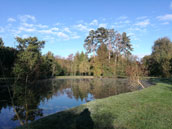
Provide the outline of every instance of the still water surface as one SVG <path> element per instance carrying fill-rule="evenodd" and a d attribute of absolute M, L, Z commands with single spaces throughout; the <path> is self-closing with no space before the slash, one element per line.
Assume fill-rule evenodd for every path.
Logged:
<path fill-rule="evenodd" d="M 130 92 L 130 88 L 127 84 L 127 80 L 123 79 L 53 79 L 49 80 L 44 80 L 36 84 L 27 86 L 25 85 L 19 84 L 8 86 L 0 86 L 0 129 L 12 129 L 17 126 L 25 124 L 35 120 L 53 113 L 68 109 L 88 102 L 95 99 L 99 99 L 114 95 L 120 94 L 121 93 Z"/>

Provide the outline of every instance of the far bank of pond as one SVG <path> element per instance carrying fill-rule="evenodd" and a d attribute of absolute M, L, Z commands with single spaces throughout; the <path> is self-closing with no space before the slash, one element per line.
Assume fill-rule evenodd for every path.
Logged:
<path fill-rule="evenodd" d="M 102 99 L 98 99 L 93 101 L 74 108 L 51 115 L 31 123 L 32 124 L 17 128 L 20 129 L 25 129 L 23 128 L 32 129 L 108 129 L 139 129 L 137 128 L 146 129 L 171 129 L 172 127 L 172 81 L 163 80 L 153 79 L 154 85 L 145 89 L 128 93 L 121 94 Z"/>

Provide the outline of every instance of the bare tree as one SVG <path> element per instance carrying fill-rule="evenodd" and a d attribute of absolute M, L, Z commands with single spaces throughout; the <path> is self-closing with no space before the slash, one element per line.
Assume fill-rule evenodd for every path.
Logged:
<path fill-rule="evenodd" d="M 130 84 L 136 86 L 134 85 L 139 85 L 143 88 L 145 88 L 141 82 L 142 81 L 140 81 L 142 77 L 144 74 L 141 64 L 136 60 L 138 58 L 136 57 L 132 58 L 135 60 L 131 61 L 134 63 L 131 63 L 127 66 L 126 71 L 126 73 L 128 77 Z"/>

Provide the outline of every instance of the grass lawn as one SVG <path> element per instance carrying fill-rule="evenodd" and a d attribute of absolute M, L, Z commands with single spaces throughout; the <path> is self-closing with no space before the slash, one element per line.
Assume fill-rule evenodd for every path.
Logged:
<path fill-rule="evenodd" d="M 154 81 L 155 85 L 152 86 L 139 91 L 121 94 L 116 96 L 109 97 L 104 99 L 99 99 L 77 107 L 51 115 L 36 121 L 28 125 L 23 127 L 19 127 L 18 129 L 25 129 L 23 128 L 30 129 L 172 129 L 172 84 L 170 81 L 166 80 L 161 81 L 155 78 Z"/>

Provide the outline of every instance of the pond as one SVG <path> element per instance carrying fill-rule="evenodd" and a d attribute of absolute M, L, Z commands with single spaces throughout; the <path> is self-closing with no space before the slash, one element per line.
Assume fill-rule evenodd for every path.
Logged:
<path fill-rule="evenodd" d="M 114 95 L 131 91 L 126 79 L 52 79 L 48 80 L 43 80 L 36 84 L 32 85 L 27 85 L 18 84 L 12 85 L 0 86 L 0 129 L 12 129 L 17 126 L 26 124 L 30 122 L 41 118 L 53 113 L 68 109 L 88 102 L 97 99 L 99 99 Z"/>

